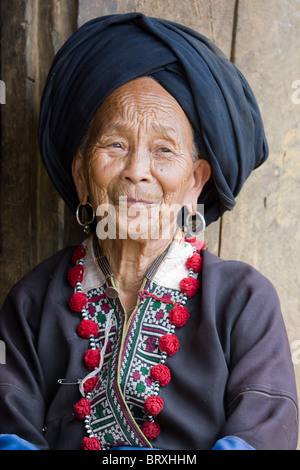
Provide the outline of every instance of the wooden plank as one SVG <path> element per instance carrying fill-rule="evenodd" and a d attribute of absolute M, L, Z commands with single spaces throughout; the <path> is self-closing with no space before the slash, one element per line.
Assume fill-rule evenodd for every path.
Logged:
<path fill-rule="evenodd" d="M 56 53 L 64 43 L 76 30 L 78 26 L 78 2 L 73 0 L 52 0 L 52 21 L 51 34 L 53 49 L 53 53 Z M 78 226 L 74 214 L 61 198 L 58 198 L 58 202 L 56 208 L 58 220 L 58 229 L 57 235 L 58 250 L 65 246 L 79 244 L 85 236 L 83 233 L 82 228 Z M 47 66 L 47 72 L 48 74 L 49 65 Z"/>
<path fill-rule="evenodd" d="M 26 81 L 27 73 L 24 52 L 26 45 L 25 2 L 19 0 L 17 10 L 11 2 L 1 2 L 1 78 L 6 86 L 6 104 L 1 105 L 1 234 L 1 252 L 0 289 L 6 291 L 17 277 L 21 277 L 27 270 L 29 257 L 30 230 L 28 225 L 30 200 L 28 188 L 30 186 L 28 174 L 28 166 L 30 166 L 27 150 L 29 135 L 24 126 L 27 117 L 26 106 Z M 14 47 L 9 47 L 10 43 Z"/>
<path fill-rule="evenodd" d="M 149 16 L 157 17 L 181 23 L 198 31 L 216 43 L 224 52 L 229 58 L 231 53 L 231 45 L 235 0 L 229 0 L 225 2 L 221 0 L 183 0 L 174 2 L 173 0 L 162 0 L 158 2 L 157 0 L 103 0 L 99 1 L 95 0 L 79 0 L 79 7 L 78 24 L 81 25 L 90 19 L 99 16 L 118 13 L 119 14 L 135 11 L 141 12 Z"/>
<path fill-rule="evenodd" d="M 1 0 L 1 78 L 6 86 L 6 104 L 1 106 L 1 173 L 0 177 L 1 207 L 0 233 L 1 237 L 0 258 L 1 265 L 0 280 L 0 302 L 1 304 L 11 286 L 38 263 L 75 239 L 79 240 L 74 215 L 70 215 L 69 211 L 62 202 L 52 184 L 41 162 L 38 150 L 37 129 L 40 99 L 44 82 L 56 49 L 77 27 L 77 3 L 70 0 L 45 0 L 41 3 L 37 0 Z"/>
<path fill-rule="evenodd" d="M 300 307 L 299 289 L 300 285 L 300 254 L 299 250 L 300 232 L 300 207 L 299 203 L 300 183 L 300 165 L 298 156 L 300 140 L 299 119 L 300 107 L 292 102 L 292 84 L 299 76 L 299 36 L 300 20 L 298 4 L 296 0 L 285 2 L 278 0 L 241 0 L 239 9 L 236 54 L 236 65 L 243 71 L 254 91 L 261 109 L 270 149 L 270 155 L 267 163 L 251 175 L 238 199 L 238 205 L 231 214 L 224 218 L 222 241 L 222 255 L 247 261 L 268 276 L 278 289 L 287 321 L 296 326 Z M 299 330 L 293 333 L 299 335 Z"/>
<path fill-rule="evenodd" d="M 225 2 L 221 0 L 184 0 L 176 2 L 168 0 L 164 0 L 159 2 L 155 0 L 120 0 L 116 1 L 104 0 L 100 1 L 92 0 L 79 0 L 79 11 L 78 22 L 79 26 L 94 17 L 111 14 L 117 14 L 126 13 L 132 11 L 139 11 L 149 16 L 162 18 L 181 23 L 198 31 L 202 34 L 206 36 L 222 49 L 229 59 L 230 58 L 232 45 L 232 35 L 234 22 L 235 0 L 229 0 Z M 219 221 L 210 225 L 206 230 L 205 235 L 205 239 L 211 252 L 219 253 Z"/>
<path fill-rule="evenodd" d="M 46 77 L 47 69 L 53 57 L 53 51 L 51 43 L 51 13 L 52 5 L 51 0 L 47 0 L 40 4 L 33 0 L 27 0 L 25 10 L 26 38 L 26 45 L 23 52 L 27 70 L 26 85 L 26 115 L 25 127 L 29 137 L 26 148 L 26 157 L 29 161 L 29 170 L 26 175 L 29 180 L 29 218 L 28 222 L 30 234 L 28 269 L 34 266 L 57 250 L 57 238 L 58 226 L 57 211 L 58 197 L 42 165 L 38 150 L 37 133 L 39 106 L 43 83 Z"/>
<path fill-rule="evenodd" d="M 296 356 L 296 347 L 300 338 L 299 323 L 300 293 L 300 205 L 299 201 L 300 187 L 300 166 L 299 159 L 300 137 L 300 105 L 291 99 L 296 90 L 292 88 L 293 81 L 300 79 L 299 61 L 300 25 L 299 4 L 297 0 L 284 1 L 280 0 L 240 0 L 236 48 L 235 52 L 236 64 L 244 73 L 249 81 L 260 105 L 270 149 L 270 155 L 266 164 L 252 174 L 239 197 L 237 206 L 232 213 L 224 217 L 223 226 L 221 255 L 227 258 L 240 259 L 254 266 L 272 281 L 279 295 L 292 349 Z M 295 366 L 298 384 L 300 389 L 300 366 L 297 362 Z"/>

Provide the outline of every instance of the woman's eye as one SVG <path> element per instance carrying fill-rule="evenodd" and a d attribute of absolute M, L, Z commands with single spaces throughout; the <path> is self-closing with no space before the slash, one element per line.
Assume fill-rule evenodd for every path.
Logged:
<path fill-rule="evenodd" d="M 118 148 L 122 148 L 121 144 L 119 143 L 113 143 L 108 145 L 110 146 L 108 147 Z"/>
<path fill-rule="evenodd" d="M 164 160 L 168 160 L 171 156 L 173 153 L 171 149 L 172 148 L 166 147 L 157 147 L 157 148 L 154 153 L 155 156 L 156 154 L 156 158 Z"/>

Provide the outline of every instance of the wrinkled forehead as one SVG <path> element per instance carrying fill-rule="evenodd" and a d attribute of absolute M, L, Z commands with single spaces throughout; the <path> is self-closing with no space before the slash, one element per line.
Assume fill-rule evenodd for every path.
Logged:
<path fill-rule="evenodd" d="M 192 127 L 184 111 L 174 97 L 164 89 L 161 85 L 151 78 L 147 77 L 143 77 L 131 81 L 114 90 L 104 101 L 97 110 L 93 120 L 93 128 L 90 135 L 94 133 L 133 127 L 138 124 L 150 127 L 154 130 L 160 131 L 167 130 L 179 138 L 183 134 L 188 139 L 193 140 L 193 132 Z"/>

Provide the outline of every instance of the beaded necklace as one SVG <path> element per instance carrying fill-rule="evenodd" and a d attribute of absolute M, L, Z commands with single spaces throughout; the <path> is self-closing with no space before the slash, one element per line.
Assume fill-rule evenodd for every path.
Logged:
<path fill-rule="evenodd" d="M 202 270 L 202 258 L 199 252 L 205 248 L 205 243 L 190 239 L 184 239 L 193 245 L 193 254 L 186 260 L 185 264 L 189 274 L 180 281 L 180 290 L 184 295 L 180 302 L 174 302 L 165 295 L 161 297 L 145 290 L 139 290 L 138 295 L 141 300 L 151 298 L 158 302 L 169 304 L 168 320 L 170 324 L 170 332 L 159 338 L 159 348 L 162 353 L 160 363 L 151 367 L 149 378 L 155 382 L 154 393 L 146 398 L 144 404 L 144 410 L 148 418 L 141 426 L 140 430 L 148 441 L 155 439 L 160 434 L 160 425 L 155 419 L 163 409 L 164 404 L 163 400 L 159 395 L 160 386 L 165 386 L 171 381 L 171 374 L 169 368 L 165 365 L 168 356 L 174 355 L 179 350 L 179 342 L 175 333 L 176 329 L 184 326 L 189 317 L 189 312 L 185 306 L 187 299 L 193 297 L 199 289 L 198 273 Z M 87 317 L 87 297 L 82 288 L 82 283 L 84 276 L 84 259 L 86 255 L 85 248 L 81 244 L 73 253 L 72 262 L 73 266 L 68 272 L 68 281 L 74 288 L 74 292 L 69 301 L 69 306 L 73 312 L 80 313 L 81 319 L 77 330 L 80 337 L 89 339 L 89 347 L 83 357 L 85 365 L 90 372 L 80 383 L 80 392 L 82 397 L 74 406 L 75 415 L 80 420 L 85 422 L 87 435 L 82 441 L 81 446 L 84 450 L 101 450 L 100 441 L 94 434 L 89 424 L 90 420 L 92 392 L 97 384 L 98 376 L 102 369 L 112 323 L 112 316 L 108 315 L 105 328 L 105 338 L 101 351 L 96 345 L 95 339 L 98 333 L 98 324 Z M 106 297 L 105 292 L 101 296 Z"/>

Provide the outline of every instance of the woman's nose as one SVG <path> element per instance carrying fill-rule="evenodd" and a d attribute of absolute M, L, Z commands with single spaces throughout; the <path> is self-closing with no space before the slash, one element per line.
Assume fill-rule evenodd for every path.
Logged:
<path fill-rule="evenodd" d="M 138 149 L 132 151 L 128 156 L 124 167 L 121 173 L 120 178 L 130 181 L 134 184 L 137 184 L 141 182 L 149 182 L 152 180 L 151 167 L 150 157 L 147 151 L 143 149 Z"/>

